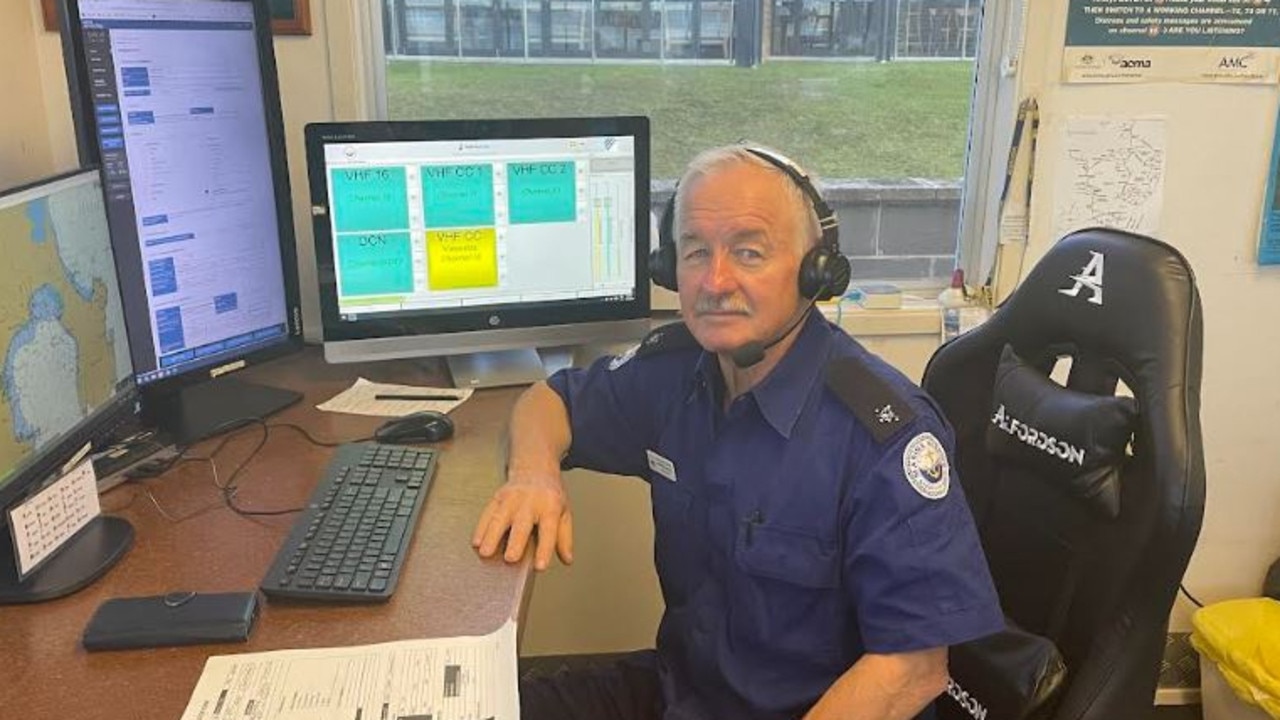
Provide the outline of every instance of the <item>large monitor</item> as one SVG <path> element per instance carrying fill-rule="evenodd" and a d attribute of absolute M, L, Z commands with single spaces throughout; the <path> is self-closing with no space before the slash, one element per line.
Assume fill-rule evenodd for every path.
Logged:
<path fill-rule="evenodd" d="M 649 248 L 649 126 L 646 117 L 584 118 L 312 124 L 305 131 L 326 357 L 331 362 L 445 355 L 458 387 L 520 383 L 547 374 L 537 350 L 637 339 L 646 332 L 650 307 L 646 260 Z"/>
<path fill-rule="evenodd" d="M 58 469 L 86 447 L 107 439 L 120 424 L 130 422 L 135 411 L 136 397 L 119 289 L 107 229 L 99 172 L 91 170 L 53 178 L 0 194 L 0 245 L 8 264 L 8 280 L 0 284 L 0 602 L 22 602 L 53 597 L 79 588 L 104 571 L 127 548 L 133 533 L 127 522 L 116 518 L 100 518 L 85 528 L 67 546 L 32 573 L 20 578 L 15 565 L 7 511 L 53 479 Z"/>
<path fill-rule="evenodd" d="M 249 0 L 70 0 L 63 28 L 83 154 L 104 167 L 109 223 L 118 263 L 135 376 L 149 414 L 184 443 L 241 419 L 261 417 L 297 399 L 296 393 L 238 383 L 223 376 L 248 364 L 299 348 L 302 339 L 296 261 L 279 97 L 266 3 Z"/>

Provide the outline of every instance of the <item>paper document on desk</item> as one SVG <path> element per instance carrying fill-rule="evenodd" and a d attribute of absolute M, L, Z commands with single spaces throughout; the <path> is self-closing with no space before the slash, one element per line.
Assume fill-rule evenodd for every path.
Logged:
<path fill-rule="evenodd" d="M 210 657 L 181 720 L 383 720 L 519 720 L 515 620 L 508 620 L 501 628 L 485 636 L 411 640 L 344 648 L 292 650 Z"/>
<path fill-rule="evenodd" d="M 381 416 L 401 416 L 420 411 L 430 410 L 447 413 L 469 398 L 474 390 L 467 388 L 436 388 L 379 383 L 375 383 L 359 377 L 352 387 L 316 407 L 324 411 Z M 380 396 L 394 396 L 395 399 L 380 399 Z"/>

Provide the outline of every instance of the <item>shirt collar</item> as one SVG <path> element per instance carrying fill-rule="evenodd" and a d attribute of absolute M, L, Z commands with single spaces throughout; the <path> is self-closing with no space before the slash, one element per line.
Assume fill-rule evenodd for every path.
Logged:
<path fill-rule="evenodd" d="M 782 437 L 789 438 L 813 386 L 827 362 L 831 340 L 831 333 L 820 311 L 810 310 L 795 340 L 778 363 L 764 380 L 747 393 L 753 395 L 763 417 Z M 716 356 L 704 351 L 697 362 L 696 375 L 713 402 L 719 402 L 724 388 Z"/>

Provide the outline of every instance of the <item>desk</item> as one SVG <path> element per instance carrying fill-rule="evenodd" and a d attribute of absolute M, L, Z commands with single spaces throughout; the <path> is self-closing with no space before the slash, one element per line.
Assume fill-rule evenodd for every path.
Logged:
<path fill-rule="evenodd" d="M 208 655 L 280 649 L 365 644 L 399 639 L 489 633 L 518 608 L 527 586 L 529 567 L 480 560 L 469 545 L 473 524 L 501 478 L 498 445 L 501 429 L 519 388 L 480 391 L 452 413 L 458 431 L 453 439 L 440 445 L 443 455 L 395 595 L 388 603 L 356 606 L 266 603 L 249 643 L 87 654 L 79 645 L 80 632 L 100 602 L 114 596 L 162 594 L 180 589 L 213 592 L 255 589 L 297 515 L 249 519 L 221 507 L 176 525 L 162 517 L 144 495 L 128 484 L 103 495 L 103 509 L 126 518 L 136 526 L 135 545 L 119 564 L 91 586 L 69 597 L 36 605 L 0 607 L 0 716 L 25 719 L 56 718 L 131 720 L 180 718 Z M 317 347 L 246 371 L 242 377 L 305 392 L 303 401 L 268 420 L 301 424 L 321 439 L 351 439 L 369 435 L 382 419 L 320 412 L 314 406 L 346 388 L 358 375 L 377 381 L 440 385 L 445 379 L 437 362 L 395 362 L 364 365 L 326 365 Z M 312 445 L 294 431 L 279 427 L 239 479 L 241 503 L 254 508 L 294 507 L 304 503 L 332 451 Z M 186 463 L 149 483 L 157 500 L 172 514 L 185 513 L 217 500 L 208 463 Z M 256 442 L 257 432 L 248 429 L 229 444 L 218 463 L 223 479 Z M 192 454 L 205 454 L 217 440 L 198 445 Z"/>

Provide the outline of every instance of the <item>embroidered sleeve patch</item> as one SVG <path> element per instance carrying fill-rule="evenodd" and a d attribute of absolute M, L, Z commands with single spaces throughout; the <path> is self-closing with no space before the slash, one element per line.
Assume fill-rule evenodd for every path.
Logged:
<path fill-rule="evenodd" d="M 935 500 L 945 497 L 949 489 L 949 462 L 942 444 L 932 433 L 924 432 L 913 437 L 905 447 L 903 455 L 903 469 L 905 477 L 913 489 L 927 499 Z"/>

